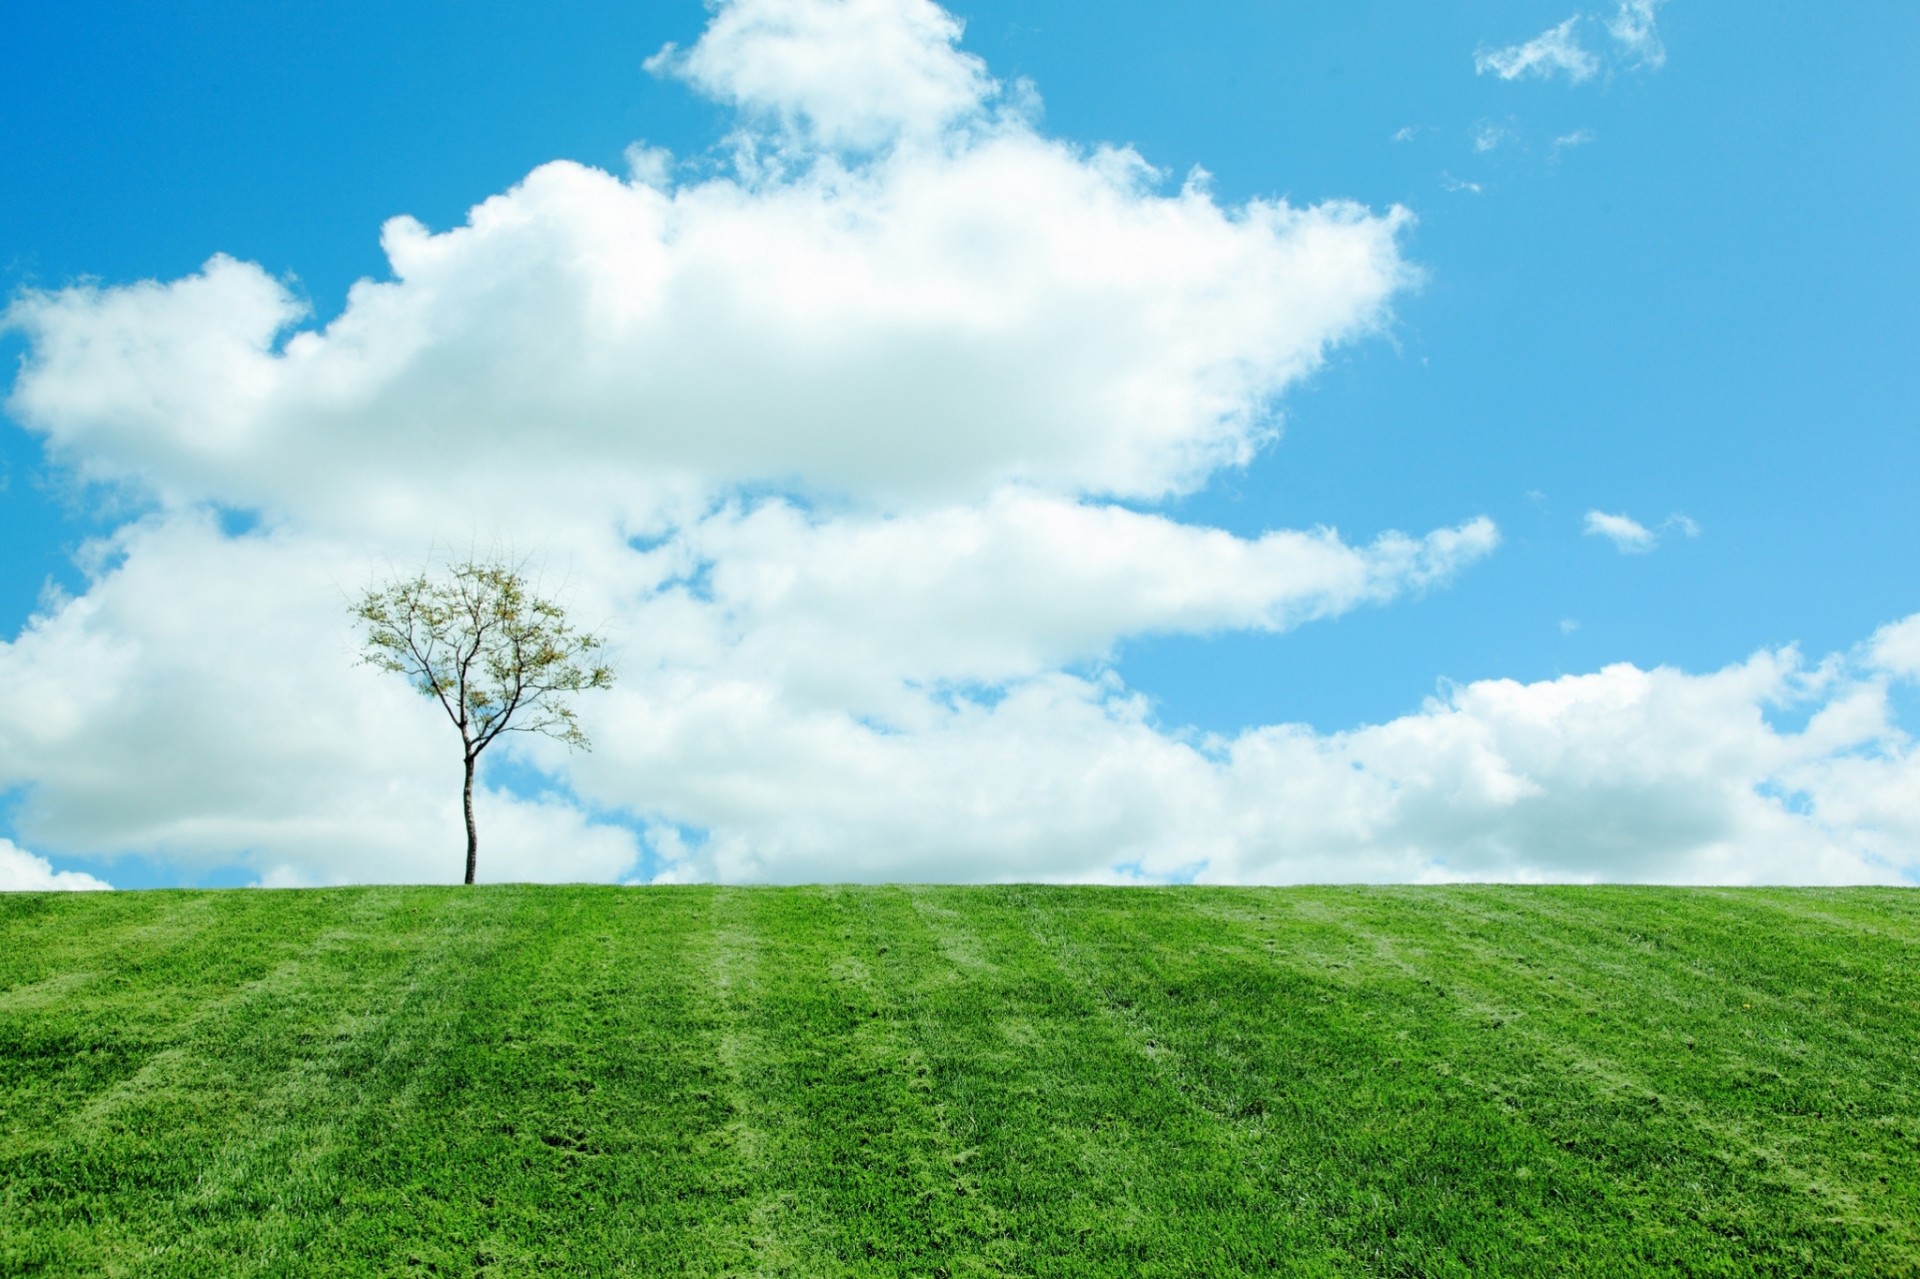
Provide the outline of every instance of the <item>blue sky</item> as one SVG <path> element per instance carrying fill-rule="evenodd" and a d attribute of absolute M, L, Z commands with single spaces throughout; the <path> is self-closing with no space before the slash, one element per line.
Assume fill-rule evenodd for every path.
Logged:
<path fill-rule="evenodd" d="M 603 617 L 646 625 L 631 702 L 606 711 L 609 732 L 682 702 L 759 678 L 792 713 L 953 740 L 894 694 L 940 685 L 993 708 L 1058 676 L 1079 691 L 1033 722 L 1058 728 L 1086 710 L 1193 756 L 1164 769 L 1224 768 L 1197 793 L 1174 786 L 1126 820 L 1099 794 L 972 803 L 966 839 L 927 802 L 907 816 L 859 799 L 941 765 L 884 762 L 850 795 L 809 810 L 817 779 L 762 813 L 683 737 L 579 759 L 537 752 L 495 765 L 504 824 L 534 845 L 589 832 L 604 852 L 577 862 L 527 850 L 517 877 L 924 878 L 1911 878 L 1913 684 L 1896 624 L 1920 610 L 1910 548 L 1919 543 L 1920 339 L 1920 164 L 1908 140 L 1920 111 L 1920 16 L 1910 6 L 1574 5 L 1509 1 L 1413 6 L 954 5 L 959 51 L 1000 85 L 990 113 L 1031 92 L 1027 134 L 1090 156 L 1101 143 L 1133 148 L 1168 200 L 1197 166 L 1208 201 L 1231 216 L 1248 201 L 1356 202 L 1378 220 L 1397 207 L 1395 278 L 1324 324 L 1325 362 L 1247 392 L 1244 406 L 1279 433 L 1184 484 L 1074 479 L 1053 497 L 1255 540 L 1275 530 L 1336 529 L 1350 547 L 1489 519 L 1499 543 L 1368 598 L 1304 604 L 1307 615 L 1133 612 L 1073 643 L 1007 642 L 1043 657 L 914 666 L 922 640 L 866 625 L 860 637 L 900 659 L 893 691 L 828 697 L 769 654 L 800 624 L 738 608 L 733 656 L 690 658 L 660 636 L 681 614 L 657 611 L 676 579 L 621 567 L 570 532 L 552 539 Z M 12 6 L 4 58 L 0 283 L 12 299 L 189 278 L 216 253 L 254 265 L 309 310 L 293 327 L 317 330 L 341 315 L 354 280 L 390 278 L 379 228 L 403 213 L 439 234 L 557 158 L 626 178 L 635 142 L 671 151 L 670 188 L 740 176 L 729 141 L 745 130 L 789 165 L 881 163 L 824 139 L 818 88 L 758 90 L 703 37 L 712 15 L 698 6 L 202 5 Z M 114 822 L 78 815 L 98 794 L 47 761 L 127 725 L 48 712 L 89 678 L 49 651 L 153 646 L 126 567 L 162 553 L 136 541 L 103 558 L 95 540 L 128 526 L 160 539 L 217 509 L 206 567 L 263 531 L 325 545 L 328 567 L 494 531 L 543 546 L 543 525 L 495 511 L 356 537 L 353 523 L 163 459 L 47 377 L 38 408 L 15 391 L 0 438 L 7 559 L 0 571 L 0 634 L 70 613 L 63 639 L 7 653 L 26 680 L 9 723 L 40 747 L 4 766 L 14 854 L 126 884 L 376 879 L 392 861 L 329 860 L 325 838 L 378 842 L 384 807 L 345 779 L 327 798 L 296 796 L 269 770 L 234 795 L 192 773 Z M 1729 788 L 1714 812 L 1537 857 L 1514 841 L 1649 782 L 1502 749 L 1512 792 L 1567 799 L 1519 822 L 1514 798 L 1449 808 L 1473 784 L 1435 790 L 1436 817 L 1357 813 L 1333 836 L 1265 827 L 1225 745 L 1295 724 L 1357 770 L 1382 768 L 1352 733 L 1429 730 L 1422 704 L 1494 681 L 1546 692 L 1613 668 L 1705 681 L 1795 644 L 1800 664 L 1727 711 L 1742 731 L 1793 734 L 1831 707 L 1877 698 L 1878 719 L 1794 752 L 1769 738 L 1700 786 Z M 619 519 L 703 547 L 686 513 L 784 492 L 801 521 L 874 520 L 866 546 L 921 517 L 946 533 L 994 506 L 994 487 L 901 503 L 834 478 L 768 487 L 747 468 Z M 177 661 L 149 675 L 207 703 L 250 696 Z M 1503 77 L 1521 48 L 1558 30 L 1575 61 Z M 66 374 L 151 399 L 137 359 Z M 12 369 L 55 340 L 17 311 L 4 347 Z M 433 723 L 385 775 L 432 778 Z M 1656 538 L 1638 550 L 1594 531 L 1593 513 L 1633 520 Z M 931 7 L 871 0 L 865 23 L 923 22 Z M 1052 755 L 1077 777 L 1111 771 L 1108 747 Z M 967 586 L 943 596 L 940 626 L 969 626 Z M 1111 814 L 1050 828 L 1030 804 Z M 388 698 L 366 716 L 425 716 L 426 707 Z M 871 390 L 856 359 L 839 372 L 853 401 Z M 1027 605 L 986 593 L 978 606 L 1004 619 Z M 762 551 L 734 534 L 706 562 Z M 273 816 L 227 831 L 230 804 Z M 1578 715 L 1540 709 L 1569 741 Z M 670 41 L 684 60 L 642 65 Z"/>

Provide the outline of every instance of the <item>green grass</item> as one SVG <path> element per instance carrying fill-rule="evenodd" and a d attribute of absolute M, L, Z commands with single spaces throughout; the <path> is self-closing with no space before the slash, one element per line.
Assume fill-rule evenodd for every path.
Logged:
<path fill-rule="evenodd" d="M 1546 1275 L 1920 1275 L 1920 893 L 1513 888 L 1247 890 L 1034 888 L 566 889 L 510 888 L 0 896 L 0 1275 Z"/>

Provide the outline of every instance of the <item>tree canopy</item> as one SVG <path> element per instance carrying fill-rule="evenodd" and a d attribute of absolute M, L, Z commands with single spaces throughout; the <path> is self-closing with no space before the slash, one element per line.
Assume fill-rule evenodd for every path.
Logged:
<path fill-rule="evenodd" d="M 533 593 L 517 566 L 495 558 L 455 562 L 440 574 L 419 573 L 368 591 L 352 609 L 365 632 L 364 662 L 406 677 L 418 692 L 438 702 L 460 734 L 463 745 L 468 852 L 466 882 L 474 882 L 478 845 L 472 806 L 472 779 L 480 753 L 506 732 L 532 732 L 554 737 L 572 748 L 591 749 L 567 696 L 613 685 L 613 669 L 601 659 L 605 641 L 573 626 L 559 603 Z"/>

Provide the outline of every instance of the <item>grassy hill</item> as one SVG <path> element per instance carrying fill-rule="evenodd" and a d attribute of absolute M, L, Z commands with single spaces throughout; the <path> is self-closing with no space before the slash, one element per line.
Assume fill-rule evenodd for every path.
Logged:
<path fill-rule="evenodd" d="M 0 1274 L 9 1275 L 1526 1275 L 1920 1275 L 1920 894 L 1900 891 L 1699 891 L 1539 888 L 1164 890 L 1001 888 L 622 889 L 502 887 L 0 896 Z"/>

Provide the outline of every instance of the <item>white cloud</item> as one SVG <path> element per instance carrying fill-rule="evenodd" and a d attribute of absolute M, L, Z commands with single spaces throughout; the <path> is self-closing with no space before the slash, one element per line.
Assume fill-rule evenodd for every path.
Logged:
<path fill-rule="evenodd" d="M 1585 534 L 1607 538 L 1623 553 L 1644 553 L 1655 549 L 1667 534 L 1676 532 L 1688 538 L 1698 537 L 1701 531 L 1697 522 L 1683 513 L 1671 513 L 1656 529 L 1652 529 L 1625 515 L 1592 510 L 1585 515 L 1584 528 Z"/>
<path fill-rule="evenodd" d="M 1565 74 L 1572 83 L 1581 83 L 1595 76 L 1601 68 L 1600 60 L 1580 44 L 1576 31 L 1583 19 L 1576 14 L 1527 42 L 1495 49 L 1482 49 L 1474 55 L 1476 74 L 1495 74 L 1500 79 L 1510 81 L 1523 78 L 1549 78 L 1556 74 Z"/>
<path fill-rule="evenodd" d="M 1221 206 L 1193 186 L 1169 195 L 1130 151 L 1082 153 L 1010 126 L 940 153 L 892 151 L 852 171 L 827 163 L 771 184 L 721 177 L 666 193 L 570 163 L 547 164 L 444 235 L 396 218 L 383 234 L 395 279 L 355 285 L 346 311 L 323 329 L 286 333 L 301 311 L 289 292 L 257 267 L 220 257 L 186 280 L 25 295 L 9 314 L 33 345 L 9 407 L 94 477 L 133 477 L 175 502 L 206 499 L 285 513 L 340 529 L 445 530 L 474 508 L 650 522 L 680 494 L 738 482 L 784 483 L 880 503 L 977 498 L 1002 484 L 1149 498 L 1193 488 L 1219 467 L 1243 463 L 1273 432 L 1272 399 L 1319 364 L 1327 346 L 1377 330 L 1390 297 L 1412 278 L 1396 246 L 1407 217 L 1346 204 Z"/>
<path fill-rule="evenodd" d="M 1606 23 L 1608 33 L 1636 65 L 1657 69 L 1665 64 L 1666 51 L 1656 25 L 1656 11 L 1663 0 L 1621 0 L 1616 12 Z"/>
<path fill-rule="evenodd" d="M 1276 531 L 1251 540 L 1128 510 L 1008 493 L 978 506 L 950 508 L 912 517 L 814 519 L 784 502 L 716 515 L 689 531 L 683 548 L 706 572 L 704 598 L 670 588 L 656 602 L 672 618 L 649 622 L 645 605 L 633 624 L 639 633 L 724 635 L 730 669 L 762 675 L 777 672 L 791 685 L 834 688 L 834 696 L 876 712 L 910 685 L 936 681 L 991 683 L 1034 677 L 1062 665 L 1104 658 L 1125 635 L 1241 629 L 1280 631 L 1442 582 L 1494 549 L 1498 532 L 1483 518 L 1418 539 L 1390 533 L 1363 547 L 1349 546 L 1331 531 Z"/>
<path fill-rule="evenodd" d="M 1624 666 L 1532 684 L 1496 680 L 1464 685 L 1389 723 L 1335 734 L 1284 724 L 1211 739 L 1168 728 L 1110 669 L 1067 675 L 1058 666 L 1132 627 L 1286 624 L 1416 583 L 1476 547 L 1473 525 L 1445 543 L 1345 548 L 1322 535 L 1239 540 L 1137 514 L 1013 500 L 986 510 L 856 520 L 809 523 L 784 504 L 718 513 L 702 528 L 635 559 L 624 596 L 598 569 L 577 603 L 620 639 L 621 683 L 580 706 L 597 749 L 577 757 L 536 738 L 510 756 L 565 776 L 586 803 L 644 819 L 670 879 L 1199 879 L 1211 882 L 1465 878 L 1776 882 L 1892 881 L 1920 873 L 1919 757 L 1887 716 L 1885 681 L 1920 675 L 1920 617 L 1882 629 L 1855 657 L 1810 664 L 1785 649 L 1706 675 Z M 123 560 L 0 654 L 0 785 L 28 784 L 20 825 L 37 846 L 73 853 L 150 850 L 189 865 L 238 860 L 272 883 L 456 877 L 459 839 L 452 731 L 399 683 L 352 665 L 341 597 L 365 576 L 365 558 L 283 533 L 233 539 L 174 520 L 122 534 Z M 625 830 L 591 824 L 563 794 L 532 801 L 488 791 L 480 814 L 485 878 L 615 878 L 628 874 L 636 850 Z M 1053 575 L 1082 553 L 1095 580 L 1126 579 L 1112 594 Z M 1209 583 L 1275 574 L 1232 595 Z M 1806 720 L 1799 732 L 1771 725 L 1776 708 Z"/>
<path fill-rule="evenodd" d="M 588 789 L 625 775 L 651 777 L 663 814 L 710 832 L 704 843 L 675 843 L 668 878 L 1198 879 L 1204 882 L 1356 881 L 1466 878 L 1683 882 L 1899 882 L 1919 874 L 1920 806 L 1912 802 L 1920 761 L 1887 718 L 1883 692 L 1870 675 L 1830 676 L 1785 649 L 1704 676 L 1626 666 L 1534 684 L 1492 680 L 1454 689 L 1417 712 L 1375 727 L 1324 735 L 1295 724 L 1256 729 L 1230 739 L 1190 740 L 1155 729 L 1147 706 L 1113 680 L 1051 676 L 1015 685 L 996 703 L 957 698 L 909 733 L 784 704 L 777 690 L 742 680 L 654 696 L 630 690 L 608 746 L 582 774 Z M 1779 705 L 1813 712 L 1802 732 L 1780 732 L 1767 717 Z"/>
<path fill-rule="evenodd" d="M 1591 143 L 1597 136 L 1594 130 L 1587 128 L 1581 128 L 1554 138 L 1552 146 L 1555 152 Z"/>
<path fill-rule="evenodd" d="M 1514 45 L 1477 51 L 1474 58 L 1476 74 L 1492 74 L 1505 81 L 1529 78 L 1549 79 L 1563 73 L 1571 84 L 1580 84 L 1621 65 L 1657 71 L 1666 61 L 1666 51 L 1656 26 L 1656 12 L 1663 0 L 1621 0 L 1615 12 L 1603 21 L 1578 12 L 1531 40 Z M 1595 53 L 1582 42 L 1579 32 L 1591 23 L 1602 26 L 1613 44 L 1610 56 Z"/>
<path fill-rule="evenodd" d="M 1920 680 L 1920 614 L 1887 626 L 1877 631 L 1869 643 L 1870 660 L 1875 666 L 1893 676 L 1913 680 Z"/>
<path fill-rule="evenodd" d="M 648 69 L 680 76 L 709 96 L 777 122 L 778 127 L 819 146 L 865 148 L 886 144 L 899 138 L 936 139 L 959 122 L 978 116 L 998 88 L 980 59 L 955 48 L 964 26 L 930 0 L 725 0 L 695 46 L 683 53 L 670 44 L 647 63 Z"/>
<path fill-rule="evenodd" d="M 1497 149 L 1514 138 L 1514 129 L 1509 125 L 1491 122 L 1482 122 L 1474 127 L 1471 136 L 1473 148 L 1476 153 L 1484 154 Z"/>
<path fill-rule="evenodd" d="M 79 872 L 65 871 L 56 872 L 47 860 L 15 845 L 11 840 L 0 838 L 0 892 L 19 891 L 86 891 L 111 890 L 110 884 L 91 875 Z"/>
<path fill-rule="evenodd" d="M 662 191 L 670 191 L 677 161 L 669 149 L 636 142 L 628 145 L 623 154 L 626 163 L 629 180 L 635 185 Z"/>
<path fill-rule="evenodd" d="M 715 512 L 644 555 L 613 545 L 579 547 L 567 574 L 569 603 L 619 645 L 622 689 L 580 705 L 602 747 L 658 728 L 654 702 L 726 708 L 744 690 L 789 718 L 920 731 L 943 719 L 946 688 L 1044 681 L 1057 666 L 1101 658 L 1121 636 L 1156 630 L 1282 629 L 1435 584 L 1491 550 L 1497 535 L 1485 520 L 1416 540 L 1393 534 L 1356 549 L 1327 531 L 1240 538 L 1118 508 L 1008 494 L 987 504 L 911 516 L 811 517 L 782 502 Z M 447 879 L 459 874 L 456 739 L 433 705 L 386 676 L 356 664 L 345 604 L 381 567 L 364 552 L 285 531 L 229 539 L 209 519 L 180 516 L 128 527 L 95 557 L 102 567 L 89 590 L 44 614 L 0 653 L 0 787 L 27 786 L 16 823 L 40 845 L 79 855 L 137 851 L 196 866 L 240 862 L 274 883 L 367 879 Z M 607 879 L 626 873 L 638 851 L 626 830 L 595 824 L 562 796 L 527 801 L 496 790 L 481 796 L 483 878 Z M 637 770 L 515 742 L 518 755 L 563 776 L 593 776 L 604 806 L 653 813 L 652 765 Z M 732 734 L 733 723 L 705 723 L 698 735 Z"/>
<path fill-rule="evenodd" d="M 40 617 L 0 651 L 0 789 L 24 787 L 14 823 L 35 845 L 75 855 L 149 854 L 190 867 L 242 864 L 274 882 L 459 879 L 463 844 L 458 811 L 459 745 L 452 729 L 402 684 L 355 665 L 353 639 L 344 626 L 347 591 L 360 585 L 369 567 L 365 555 L 285 534 L 228 538 L 207 517 L 181 517 L 132 525 L 115 535 L 90 590 Z M 626 871 L 639 851 L 624 828 L 590 825 L 569 804 L 480 795 L 483 876 L 522 879 L 607 879 Z"/>
<path fill-rule="evenodd" d="M 1608 513 L 1591 509 L 1585 516 L 1585 533 L 1605 537 L 1624 553 L 1642 553 L 1652 550 L 1658 543 L 1658 534 L 1625 515 Z"/>

